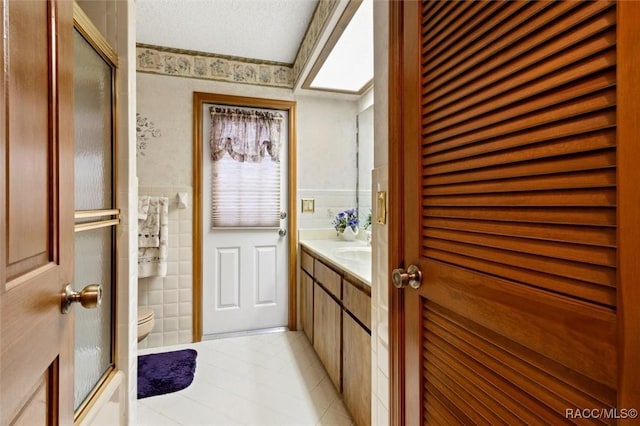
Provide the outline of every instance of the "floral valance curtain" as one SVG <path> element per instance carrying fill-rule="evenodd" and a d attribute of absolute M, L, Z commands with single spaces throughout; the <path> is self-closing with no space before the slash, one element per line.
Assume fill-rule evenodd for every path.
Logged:
<path fill-rule="evenodd" d="M 218 161 L 227 153 L 235 160 L 241 162 L 261 162 L 267 154 L 271 157 L 272 161 L 280 162 L 280 145 L 281 127 L 283 120 L 282 114 L 275 112 L 271 112 L 233 108 L 210 107 L 211 121 L 211 134 L 210 138 L 211 156 L 212 161 Z"/>

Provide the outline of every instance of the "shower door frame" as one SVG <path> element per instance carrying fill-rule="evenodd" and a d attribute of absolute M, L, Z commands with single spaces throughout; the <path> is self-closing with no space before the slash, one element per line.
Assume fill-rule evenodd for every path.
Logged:
<path fill-rule="evenodd" d="M 288 151 L 287 178 L 288 192 L 287 213 L 288 250 L 289 254 L 288 269 L 288 330 L 297 331 L 297 213 L 296 209 L 297 181 L 296 102 L 294 101 L 247 97 L 200 92 L 193 92 L 193 198 L 194 202 L 193 233 L 193 342 L 198 342 L 202 340 L 203 332 L 203 287 L 202 258 L 203 248 L 202 225 L 202 164 L 203 154 L 202 109 L 204 104 L 213 104 L 233 106 L 244 108 L 261 108 L 288 111 Z"/>
<path fill-rule="evenodd" d="M 112 176 L 111 181 L 112 189 L 113 209 L 86 212 L 75 211 L 75 219 L 84 218 L 90 218 L 94 220 L 81 224 L 86 229 L 92 229 L 108 225 L 115 230 L 120 223 L 120 213 L 117 187 L 118 175 L 117 125 L 118 121 L 117 112 L 118 74 L 118 57 L 115 51 L 77 3 L 74 2 L 73 13 L 74 30 L 78 31 L 88 43 L 103 59 L 112 69 L 111 89 L 112 93 L 111 113 L 112 119 L 111 127 L 112 139 Z M 113 233 L 112 238 L 112 263 L 111 316 L 111 364 L 85 399 L 74 412 L 74 423 L 79 423 L 89 413 L 96 402 L 101 390 L 109 383 L 117 371 L 117 313 L 118 287 L 117 283 L 118 273 L 118 237 Z"/>

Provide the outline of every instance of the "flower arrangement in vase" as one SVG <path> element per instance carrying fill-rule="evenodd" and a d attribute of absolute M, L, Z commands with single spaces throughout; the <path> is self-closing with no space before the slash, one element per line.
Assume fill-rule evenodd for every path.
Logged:
<path fill-rule="evenodd" d="M 358 233 L 359 229 L 359 220 L 355 209 L 350 209 L 339 212 L 333 220 L 332 223 L 337 232 L 339 236 L 346 240 L 354 240 Z"/>

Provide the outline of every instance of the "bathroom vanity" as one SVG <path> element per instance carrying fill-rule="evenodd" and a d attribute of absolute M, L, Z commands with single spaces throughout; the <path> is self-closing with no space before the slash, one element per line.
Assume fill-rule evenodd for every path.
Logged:
<path fill-rule="evenodd" d="M 303 240 L 300 244 L 300 313 L 302 329 L 313 345 L 316 352 L 337 390 L 342 393 L 344 403 L 357 425 L 371 425 L 371 251 L 362 240 L 351 243 L 335 240 Z"/>

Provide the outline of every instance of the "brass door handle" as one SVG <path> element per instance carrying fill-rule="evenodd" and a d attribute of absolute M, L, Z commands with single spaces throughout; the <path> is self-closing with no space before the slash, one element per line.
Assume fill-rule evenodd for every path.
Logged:
<path fill-rule="evenodd" d="M 415 265 L 410 265 L 407 271 L 401 268 L 395 269 L 392 272 L 392 280 L 395 287 L 399 289 L 406 287 L 408 283 L 408 285 L 417 290 L 421 286 L 422 280 L 422 274 L 419 268 Z"/>
<path fill-rule="evenodd" d="M 91 309 L 97 308 L 101 304 L 102 296 L 102 288 L 100 284 L 90 284 L 84 287 L 81 291 L 77 292 L 72 289 L 71 284 L 67 284 L 64 288 L 61 297 L 62 298 L 61 305 L 61 311 L 64 315 L 70 312 L 72 304 L 79 302 L 84 308 Z"/>

